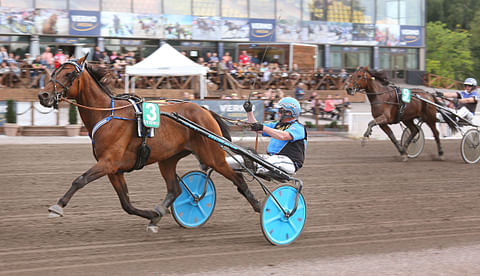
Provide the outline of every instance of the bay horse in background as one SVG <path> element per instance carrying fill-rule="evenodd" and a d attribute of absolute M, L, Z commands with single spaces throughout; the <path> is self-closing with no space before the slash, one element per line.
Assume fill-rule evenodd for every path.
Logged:
<path fill-rule="evenodd" d="M 160 127 L 156 129 L 154 136 L 145 140 L 152 151 L 144 164 L 157 163 L 161 173 L 166 183 L 167 194 L 161 205 L 156 207 L 152 210 L 141 210 L 134 207 L 129 200 L 127 184 L 124 177 L 124 173 L 137 168 L 137 151 L 144 140 L 137 135 L 137 124 L 135 111 L 131 102 L 119 95 L 113 95 L 105 84 L 108 80 L 108 71 L 102 68 L 94 68 L 88 65 L 85 56 L 77 61 L 67 61 L 54 71 L 49 82 L 38 96 L 41 104 L 46 107 L 57 107 L 58 102 L 65 99 L 75 99 L 83 122 L 92 140 L 93 150 L 97 163 L 83 174 L 74 180 L 70 188 L 58 202 L 49 208 L 50 216 L 56 217 L 63 216 L 63 209 L 75 193 L 89 183 L 101 177 L 107 175 L 119 198 L 122 208 L 129 214 L 133 214 L 150 220 L 147 230 L 154 232 L 158 230 L 157 224 L 181 192 L 176 172 L 177 162 L 192 153 L 196 155 L 201 163 L 213 169 L 234 183 L 239 191 L 249 202 L 256 212 L 260 212 L 260 204 L 248 187 L 241 173 L 234 172 L 225 159 L 226 153 L 217 143 L 166 116 L 160 116 Z M 194 103 L 184 102 L 161 106 L 163 112 L 171 113 L 175 112 L 181 115 L 216 134 L 231 140 L 227 126 L 218 115 Z M 98 122 L 110 118 L 106 123 L 98 127 Z"/>
<path fill-rule="evenodd" d="M 371 112 L 374 119 L 369 122 L 361 144 L 364 144 L 367 138 L 371 135 L 373 126 L 378 125 L 385 132 L 397 149 L 400 154 L 403 162 L 408 159 L 407 150 L 408 146 L 415 136 L 419 131 L 413 119 L 418 119 L 427 124 L 431 129 L 436 141 L 438 152 L 438 158 L 443 161 L 443 152 L 439 137 L 439 133 L 436 127 L 436 107 L 433 105 L 412 96 L 410 103 L 405 103 L 402 110 L 401 96 L 397 94 L 397 88 L 389 83 L 384 72 L 370 71 L 368 67 L 361 67 L 352 74 L 346 85 L 346 90 L 349 95 L 353 95 L 357 92 L 364 91 L 371 105 Z M 410 131 L 410 135 L 407 139 L 404 146 L 399 143 L 388 125 L 398 123 L 403 122 Z M 427 100 L 440 104 L 436 98 L 431 94 L 420 89 L 413 89 L 412 92 Z"/>

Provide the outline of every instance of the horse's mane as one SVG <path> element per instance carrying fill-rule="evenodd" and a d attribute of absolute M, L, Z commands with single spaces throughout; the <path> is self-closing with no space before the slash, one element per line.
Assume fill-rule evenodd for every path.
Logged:
<path fill-rule="evenodd" d="M 93 66 L 88 64 L 85 67 L 86 69 L 92 77 L 102 90 L 102 91 L 108 95 L 113 97 L 114 95 L 110 89 L 112 85 L 113 75 L 111 71 L 104 67 L 97 66 Z"/>

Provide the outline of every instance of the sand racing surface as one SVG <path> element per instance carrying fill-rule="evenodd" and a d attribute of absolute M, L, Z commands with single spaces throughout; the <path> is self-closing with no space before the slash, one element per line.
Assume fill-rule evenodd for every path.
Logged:
<path fill-rule="evenodd" d="M 443 140 L 446 161 L 431 161 L 436 149 L 433 140 L 427 140 L 424 152 L 416 159 L 401 163 L 393 146 L 389 141 L 369 141 L 364 148 L 355 140 L 336 141 L 310 141 L 306 163 L 297 175 L 304 183 L 303 195 L 307 206 L 307 218 L 305 227 L 299 238 L 289 246 L 272 246 L 263 236 L 259 221 L 259 217 L 231 183 L 214 172 L 213 177 L 217 192 L 217 203 L 212 218 L 199 229 L 180 228 L 170 215 L 165 216 L 159 224 L 159 232 L 155 234 L 145 232 L 147 220 L 123 212 L 116 194 L 106 177 L 90 183 L 76 194 L 65 209 L 65 218 L 47 219 L 47 208 L 56 202 L 67 190 L 74 179 L 95 164 L 90 144 L 33 145 L 0 145 L 0 275 L 168 275 L 172 274 L 215 275 L 480 275 L 480 164 L 470 165 L 464 163 L 460 155 L 460 140 Z M 156 165 L 151 165 L 141 170 L 126 175 L 131 202 L 138 208 L 149 209 L 162 201 L 166 193 L 165 184 Z M 179 162 L 179 175 L 198 168 L 198 161 L 190 157 Z M 263 200 L 264 194 L 257 182 L 250 182 L 250 186 L 258 199 Z"/>

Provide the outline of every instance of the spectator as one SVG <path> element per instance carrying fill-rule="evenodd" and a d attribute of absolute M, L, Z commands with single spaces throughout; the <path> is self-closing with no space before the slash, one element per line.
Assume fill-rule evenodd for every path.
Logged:
<path fill-rule="evenodd" d="M 97 61 L 97 62 L 101 60 L 103 56 L 99 46 L 96 46 L 95 49 L 92 59 L 92 61 Z"/>
<path fill-rule="evenodd" d="M 6 61 L 2 61 L 0 65 L 0 87 L 5 87 L 7 84 L 7 75 L 10 71 L 10 70 Z"/>
<path fill-rule="evenodd" d="M 53 69 L 54 67 L 54 60 L 52 52 L 50 51 L 50 47 L 46 47 L 44 51 L 41 56 L 42 63 L 46 64 L 46 67 L 49 69 Z"/>
<path fill-rule="evenodd" d="M 110 57 L 109 57 L 107 52 L 105 51 L 103 52 L 102 53 L 102 59 L 104 63 L 105 64 L 109 64 L 110 62 Z"/>
<path fill-rule="evenodd" d="M 6 48 L 5 47 L 1 47 L 0 50 L 0 60 L 1 60 L 0 62 L 5 61 L 7 60 L 9 56 Z"/>
<path fill-rule="evenodd" d="M 30 76 L 32 80 L 30 85 L 33 88 L 41 87 L 39 88 L 43 90 L 44 86 L 45 72 L 42 70 L 46 68 L 45 65 L 42 63 L 41 56 L 39 55 L 33 60 L 31 65 L 33 70 L 30 70 Z"/>
<path fill-rule="evenodd" d="M 305 93 L 304 87 L 305 87 L 303 82 L 299 82 L 296 87 L 295 90 L 295 98 L 299 101 L 304 99 Z"/>
<path fill-rule="evenodd" d="M 267 66 L 266 71 L 263 72 L 263 75 L 261 79 L 262 84 L 265 84 L 269 82 L 271 77 L 272 71 L 270 67 L 268 67 Z"/>
<path fill-rule="evenodd" d="M 218 64 L 219 60 L 218 55 L 215 51 L 213 54 L 212 52 L 212 56 L 209 58 L 208 62 L 210 63 L 214 63 L 217 62 Z"/>
<path fill-rule="evenodd" d="M 118 55 L 116 51 L 112 51 L 112 54 L 110 55 L 110 59 L 109 63 L 113 64 L 118 57 Z"/>
<path fill-rule="evenodd" d="M 345 82 L 346 78 L 347 80 L 348 75 L 345 69 L 341 69 L 340 74 L 339 72 L 339 76 L 342 80 L 342 82 Z"/>
<path fill-rule="evenodd" d="M 61 65 L 67 61 L 67 56 L 63 53 L 63 49 L 59 49 L 58 48 L 57 53 L 54 58 L 55 64 L 55 68 L 57 68 Z"/>
<path fill-rule="evenodd" d="M 246 65 L 250 64 L 250 58 L 247 53 L 248 52 L 244 50 L 241 53 L 240 57 L 239 55 L 239 63 L 242 65 Z"/>
<path fill-rule="evenodd" d="M 21 71 L 16 62 L 14 63 L 9 63 L 9 71 L 7 74 L 7 78 L 8 84 L 6 84 L 10 87 L 16 87 L 17 83 L 21 82 L 20 81 L 20 75 Z"/>
<path fill-rule="evenodd" d="M 135 53 L 133 51 L 129 51 L 127 55 L 126 57 L 125 55 L 125 61 L 128 65 L 132 65 L 135 64 L 136 60 L 135 57 Z"/>
<path fill-rule="evenodd" d="M 259 65 L 260 63 L 260 58 L 259 60 L 258 55 L 254 55 L 251 60 L 251 64 L 252 63 L 256 65 Z"/>
<path fill-rule="evenodd" d="M 17 62 L 15 58 L 14 53 L 9 53 L 8 56 L 7 60 L 7 64 L 15 63 L 16 64 Z"/>
<path fill-rule="evenodd" d="M 336 112 L 335 100 L 331 97 L 333 96 L 329 94 L 327 97 L 327 99 L 325 101 L 325 105 L 324 110 L 327 114 L 331 115 L 331 117 L 332 119 L 336 117 L 337 117 L 338 114 Z"/>
<path fill-rule="evenodd" d="M 29 65 L 31 65 L 34 59 L 34 58 L 31 57 L 30 53 L 25 53 L 24 60 L 25 63 Z"/>
<path fill-rule="evenodd" d="M 225 74 L 228 70 L 226 63 L 226 60 L 228 60 L 228 57 L 224 57 L 221 62 L 218 63 L 217 68 L 217 72 L 219 79 L 219 91 L 223 91 L 225 86 L 225 79 L 224 81 Z"/>

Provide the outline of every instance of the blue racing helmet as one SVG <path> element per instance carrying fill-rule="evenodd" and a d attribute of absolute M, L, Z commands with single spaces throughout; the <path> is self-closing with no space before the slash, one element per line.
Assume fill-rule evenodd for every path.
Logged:
<path fill-rule="evenodd" d="M 279 108 L 285 110 L 283 111 L 288 111 L 292 114 L 290 115 L 285 114 L 285 112 L 281 112 L 281 119 L 288 118 L 298 118 L 300 114 L 301 110 L 301 107 L 299 102 L 295 99 L 291 97 L 286 97 L 282 99 L 278 102 L 278 104 Z"/>
<path fill-rule="evenodd" d="M 475 87 L 477 86 L 477 81 L 473 78 L 467 78 L 466 80 L 465 78 L 464 85 L 469 85 Z"/>

